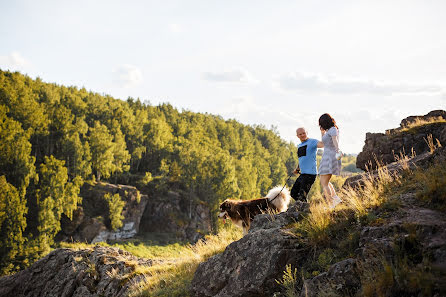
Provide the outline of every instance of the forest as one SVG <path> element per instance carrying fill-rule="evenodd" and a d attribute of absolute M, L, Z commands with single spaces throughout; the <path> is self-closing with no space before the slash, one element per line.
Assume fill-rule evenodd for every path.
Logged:
<path fill-rule="evenodd" d="M 0 275 L 14 272 L 25 267 L 49 251 L 57 234 L 61 229 L 60 221 L 62 216 L 71 218 L 74 210 L 81 204 L 80 189 L 84 182 L 106 181 L 143 187 L 149 192 L 164 191 L 175 189 L 191 193 L 212 210 L 216 210 L 220 202 L 227 198 L 249 199 L 263 195 L 272 187 L 284 183 L 297 164 L 296 146 L 281 139 L 274 127 L 268 129 L 262 125 L 248 126 L 231 119 L 226 120 L 219 116 L 176 109 L 168 103 L 155 106 L 146 101 L 130 98 L 124 101 L 104 94 L 94 93 L 83 88 L 69 87 L 43 82 L 40 78 L 34 79 L 19 73 L 0 70 Z M 292 185 L 292 178 L 287 185 Z"/>

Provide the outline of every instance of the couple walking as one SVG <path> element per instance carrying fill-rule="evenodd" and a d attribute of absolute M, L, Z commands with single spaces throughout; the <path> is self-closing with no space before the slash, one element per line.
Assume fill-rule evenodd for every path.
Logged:
<path fill-rule="evenodd" d="M 319 124 L 321 132 L 322 142 L 315 139 L 308 138 L 307 131 L 303 127 L 296 129 L 296 134 L 301 142 L 298 146 L 298 155 L 299 163 L 294 173 L 301 173 L 294 184 L 291 190 L 291 195 L 293 199 L 306 201 L 306 197 L 314 182 L 318 173 L 316 162 L 316 156 L 317 148 L 324 148 L 324 150 L 319 168 L 320 181 L 323 189 L 324 196 L 328 204 L 333 208 L 342 201 L 337 195 L 333 186 L 330 182 L 331 175 L 340 175 L 341 167 L 339 144 L 339 131 L 335 121 L 330 115 L 326 113 L 319 118 Z"/>

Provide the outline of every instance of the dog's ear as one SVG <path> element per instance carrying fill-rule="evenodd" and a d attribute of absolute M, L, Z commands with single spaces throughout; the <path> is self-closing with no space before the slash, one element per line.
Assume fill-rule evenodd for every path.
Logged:
<path fill-rule="evenodd" d="M 228 201 L 225 200 L 225 201 L 221 203 L 220 208 L 221 210 L 225 210 L 230 209 L 230 205 Z"/>

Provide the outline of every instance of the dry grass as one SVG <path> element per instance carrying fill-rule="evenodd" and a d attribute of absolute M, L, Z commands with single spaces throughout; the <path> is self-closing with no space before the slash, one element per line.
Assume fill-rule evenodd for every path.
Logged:
<path fill-rule="evenodd" d="M 433 154 L 433 153 L 436 149 L 441 147 L 442 146 L 439 140 L 437 138 L 435 144 L 433 138 L 432 134 L 430 134 L 427 136 L 427 140 L 426 138 L 423 138 L 427 144 L 430 150 L 430 153 Z"/>
<path fill-rule="evenodd" d="M 241 234 L 240 229 L 234 227 L 230 227 L 222 230 L 219 234 L 206 236 L 205 240 L 201 240 L 194 245 L 188 245 L 186 250 L 182 252 L 181 256 L 174 260 L 149 267 L 139 266 L 132 276 L 143 275 L 144 281 L 134 284 L 132 291 L 132 296 L 189 296 L 189 286 L 195 271 L 200 263 L 205 261 L 213 255 L 223 252 L 226 247 L 232 242 L 241 238 Z"/>
<path fill-rule="evenodd" d="M 312 198 L 310 204 L 310 210 L 308 215 L 300 221 L 294 224 L 292 227 L 293 232 L 304 240 L 311 246 L 316 247 L 330 240 L 329 228 L 336 228 L 336 225 L 348 220 L 352 213 L 359 219 L 367 214 L 372 210 L 389 200 L 389 189 L 396 184 L 399 184 L 401 179 L 400 175 L 391 173 L 386 167 L 379 165 L 375 175 L 368 173 L 364 175 L 362 186 L 358 188 L 347 187 L 338 191 L 338 196 L 344 201 L 333 209 L 331 209 L 321 194 L 315 194 Z M 406 157 L 402 156 L 402 162 L 407 162 Z M 408 165 L 402 167 L 408 168 Z"/>
<path fill-rule="evenodd" d="M 446 121 L 443 117 L 439 116 L 440 117 L 432 117 L 428 119 L 417 118 L 413 121 L 402 127 L 401 132 L 409 130 L 416 127 L 427 125 L 435 123 L 445 123 Z"/>

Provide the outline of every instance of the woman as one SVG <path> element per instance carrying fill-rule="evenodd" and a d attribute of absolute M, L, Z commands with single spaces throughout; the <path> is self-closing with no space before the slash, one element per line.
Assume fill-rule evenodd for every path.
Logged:
<path fill-rule="evenodd" d="M 330 208 L 333 208 L 342 201 L 336 194 L 335 190 L 332 184 L 329 182 L 332 175 L 340 175 L 341 167 L 341 160 L 337 158 L 337 153 L 340 153 L 339 148 L 339 131 L 335 121 L 327 112 L 318 119 L 322 137 L 321 147 L 323 142 L 324 151 L 319 169 L 320 179 L 326 201 L 330 204 Z"/>

